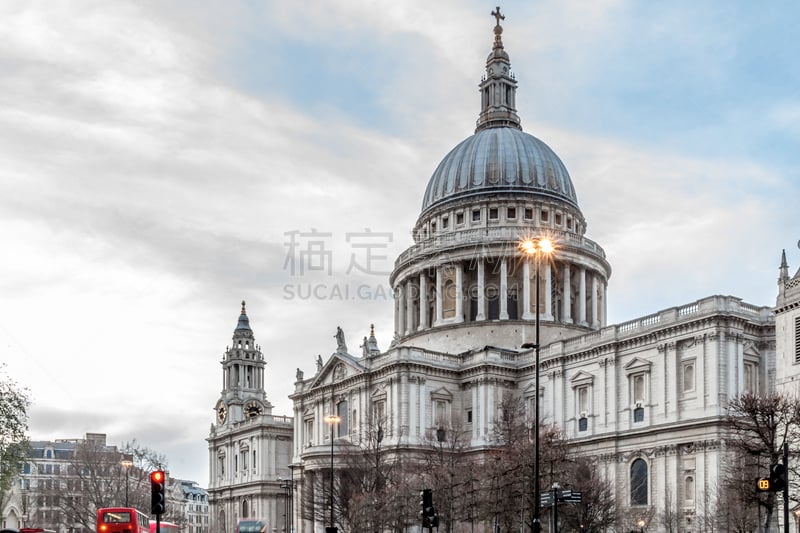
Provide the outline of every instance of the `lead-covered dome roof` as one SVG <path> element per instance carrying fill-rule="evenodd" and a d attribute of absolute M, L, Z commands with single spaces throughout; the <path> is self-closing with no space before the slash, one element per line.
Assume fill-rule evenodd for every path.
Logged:
<path fill-rule="evenodd" d="M 480 83 L 481 107 L 475 134 L 458 144 L 441 162 L 430 179 L 422 203 L 422 214 L 437 206 L 472 196 L 498 193 L 531 194 L 565 202 L 579 211 L 576 193 L 566 167 L 552 149 L 539 139 L 522 131 L 521 122 L 515 107 L 517 81 L 511 71 L 509 56 L 504 49 L 500 21 L 505 18 L 498 9 L 491 14 L 496 18 L 493 49 L 487 58 L 486 73 Z"/>
<path fill-rule="evenodd" d="M 551 148 L 541 140 L 514 127 L 493 127 L 482 129 L 460 143 L 445 156 L 429 180 L 422 204 L 422 212 L 450 201 L 480 194 L 501 192 L 516 193 L 530 193 L 547 196 L 564 201 L 578 209 L 577 197 L 570 177 L 564 164 Z"/>

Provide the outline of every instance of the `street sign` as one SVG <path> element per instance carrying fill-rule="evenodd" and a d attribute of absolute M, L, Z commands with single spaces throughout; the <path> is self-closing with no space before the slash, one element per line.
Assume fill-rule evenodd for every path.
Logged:
<path fill-rule="evenodd" d="M 548 493 L 542 493 L 540 496 L 540 506 L 544 507 L 551 506 L 553 503 L 553 496 L 551 492 L 546 492 Z"/>
<path fill-rule="evenodd" d="M 572 492 L 567 496 L 562 499 L 559 500 L 566 503 L 582 503 L 582 493 L 580 492 Z"/>

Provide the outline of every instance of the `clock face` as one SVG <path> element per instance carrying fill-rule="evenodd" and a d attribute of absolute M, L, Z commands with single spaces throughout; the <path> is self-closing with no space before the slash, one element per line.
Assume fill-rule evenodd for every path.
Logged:
<path fill-rule="evenodd" d="M 263 414 L 263 409 L 259 403 L 254 401 L 249 401 L 245 408 L 245 411 L 248 417 L 252 417 L 259 416 Z"/>
<path fill-rule="evenodd" d="M 226 406 L 223 404 L 218 407 L 217 412 L 217 416 L 219 423 L 224 423 L 227 414 L 227 410 Z"/>

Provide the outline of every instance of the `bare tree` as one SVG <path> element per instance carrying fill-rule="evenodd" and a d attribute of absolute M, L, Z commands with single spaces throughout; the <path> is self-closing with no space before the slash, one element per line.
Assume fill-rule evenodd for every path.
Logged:
<path fill-rule="evenodd" d="M 673 495 L 671 490 L 667 488 L 664 501 L 664 510 L 656 516 L 656 523 L 661 526 L 666 533 L 673 533 L 679 531 L 681 516 L 676 508 L 674 504 Z"/>
<path fill-rule="evenodd" d="M 580 504 L 572 504 L 564 506 L 564 510 L 559 512 L 564 524 L 577 531 L 589 532 L 604 531 L 614 525 L 617 519 L 617 508 L 612 486 L 610 482 L 602 477 L 597 461 L 588 457 L 579 457 L 574 459 L 572 468 L 568 472 L 567 487 L 582 494 L 582 500 Z"/>
<path fill-rule="evenodd" d="M 406 519 L 404 512 L 407 506 L 406 500 L 408 496 L 398 482 L 404 473 L 398 441 L 394 447 L 387 447 L 384 442 L 385 419 L 377 420 L 370 419 L 360 436 L 353 435 L 349 441 L 341 439 L 337 442 L 336 467 L 332 484 L 330 470 L 317 471 L 313 474 L 307 473 L 308 482 L 304 483 L 303 504 L 300 515 L 305 519 L 313 520 L 329 516 L 331 504 L 333 506 L 334 520 L 341 529 L 354 533 L 359 533 L 393 528 L 399 523 L 405 523 Z M 315 479 L 318 487 L 324 487 L 321 494 L 315 493 Z"/>
<path fill-rule="evenodd" d="M 501 400 L 499 414 L 494 423 L 493 448 L 485 461 L 485 471 L 491 476 L 487 494 L 492 495 L 491 501 L 484 501 L 483 518 L 491 520 L 503 531 L 517 530 L 522 522 L 532 529 L 533 489 L 534 480 L 533 476 L 535 448 L 533 440 L 534 430 L 532 421 L 526 414 L 523 399 L 509 392 Z M 539 488 L 541 493 L 550 490 L 554 483 L 562 484 L 569 478 L 570 458 L 570 448 L 562 431 L 554 425 L 542 423 L 539 428 L 540 451 Z"/>
<path fill-rule="evenodd" d="M 743 467 L 737 471 L 729 472 L 724 488 L 729 497 L 737 495 L 737 491 L 754 492 L 753 482 L 756 478 L 765 476 L 768 472 L 769 465 L 781 462 L 784 444 L 788 445 L 791 453 L 796 454 L 800 436 L 800 401 L 797 397 L 778 393 L 771 393 L 760 395 L 746 393 L 729 401 L 726 420 L 727 426 L 731 433 L 729 445 L 734 453 L 734 460 Z M 748 505 L 752 516 L 754 508 L 759 507 L 764 511 L 762 518 L 765 532 L 774 521 L 773 515 L 778 503 L 777 493 L 763 493 L 749 499 L 739 492 L 736 500 Z M 743 471 L 756 474 L 747 481 L 736 479 Z M 798 468 L 792 468 L 789 479 L 797 479 Z"/>
<path fill-rule="evenodd" d="M 451 533 L 457 521 L 465 522 L 473 520 L 475 476 L 471 458 L 465 453 L 469 443 L 469 432 L 464 430 L 460 420 L 455 417 L 449 427 L 442 426 L 427 433 L 424 467 L 421 476 L 424 487 L 432 489 L 434 496 L 434 504 L 437 510 L 441 528 L 447 533 Z M 470 493 L 472 500 L 462 497 L 465 493 Z"/>
<path fill-rule="evenodd" d="M 149 472 L 166 464 L 164 457 L 149 449 L 138 445 L 135 441 L 125 444 L 121 452 L 117 447 L 89 439 L 76 444 L 73 453 L 66 466 L 55 479 L 50 480 L 36 496 L 35 504 L 41 509 L 52 509 L 56 514 L 48 521 L 58 530 L 60 525 L 67 529 L 94 530 L 97 510 L 106 507 L 134 507 L 148 513 L 150 504 L 149 491 Z M 182 509 L 172 509 L 168 507 L 164 520 L 180 519 Z M 126 468 L 123 464 L 123 459 L 132 460 L 133 465 Z"/>
<path fill-rule="evenodd" d="M 28 416 L 27 412 L 30 402 L 27 390 L 20 387 L 12 380 L 4 375 L 4 365 L 0 369 L 3 373 L 0 377 L 0 523 L 4 522 L 2 513 L 13 483 L 22 470 L 27 453 L 27 446 L 28 442 L 25 434 L 28 428 L 27 423 Z"/>

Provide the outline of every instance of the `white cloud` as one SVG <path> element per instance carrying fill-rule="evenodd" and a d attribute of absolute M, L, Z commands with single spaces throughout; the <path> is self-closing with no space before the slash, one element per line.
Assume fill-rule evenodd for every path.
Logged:
<path fill-rule="evenodd" d="M 344 274 L 352 252 L 344 234 L 368 229 L 392 233 L 383 269 L 407 246 L 428 177 L 446 152 L 471 133 L 478 111 L 477 86 L 492 39 L 491 5 L 342 2 L 303 5 L 277 2 L 258 10 L 247 4 L 48 4 L 4 5 L 0 122 L 0 237 L 6 255 L 0 266 L 0 357 L 35 396 L 31 434 L 38 438 L 76 437 L 87 431 L 107 431 L 112 442 L 133 439 L 170 454 L 174 473 L 205 483 L 206 434 L 220 386 L 219 358 L 235 327 L 239 301 L 246 298 L 253 328 L 268 360 L 268 394 L 277 414 L 290 414 L 291 379 L 297 367 L 311 373 L 315 356 L 333 351 L 335 326 L 342 325 L 353 353 L 374 322 L 380 346 L 386 349 L 392 337 L 391 295 L 374 294 L 387 284 L 386 276 Z M 520 81 L 520 110 L 526 129 L 552 146 L 568 166 L 589 224 L 588 236 L 605 248 L 614 271 L 609 292 L 612 316 L 620 321 L 722 290 L 769 304 L 779 248 L 795 241 L 796 216 L 779 208 L 798 203 L 798 185 L 754 152 L 699 157 L 606 132 L 580 133 L 544 122 L 538 111 L 567 103 L 596 76 L 611 54 L 631 46 L 619 29 L 633 20 L 627 3 L 582 4 L 555 2 L 532 7 L 520 2 L 507 7 L 504 39 Z M 316 114 L 284 92 L 282 80 L 293 72 L 276 72 L 265 97 L 236 84 L 234 70 L 274 64 L 272 46 L 286 37 L 301 43 L 356 54 L 371 46 L 385 58 L 380 72 L 364 71 L 362 83 L 376 87 L 387 115 L 357 121 L 343 108 Z M 285 269 L 287 231 L 313 229 L 333 234 L 326 242 L 334 259 L 333 275 L 294 277 Z M 122 390 L 108 375 L 164 386 L 163 406 L 139 389 Z M 243 40 L 256 41 L 259 64 L 231 65 Z M 285 286 L 319 284 L 325 299 L 289 298 Z M 342 292 L 364 283 L 370 293 L 345 300 Z M 793 116 L 789 105 L 775 108 L 774 121 Z M 165 412 L 169 424 L 149 413 Z M 381 127 L 395 120 L 402 128 Z"/>

